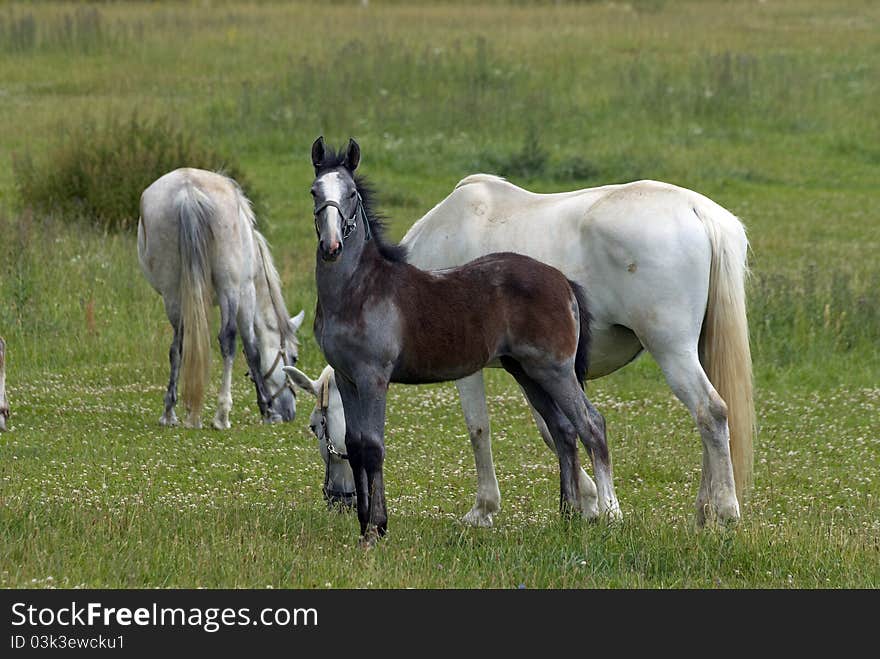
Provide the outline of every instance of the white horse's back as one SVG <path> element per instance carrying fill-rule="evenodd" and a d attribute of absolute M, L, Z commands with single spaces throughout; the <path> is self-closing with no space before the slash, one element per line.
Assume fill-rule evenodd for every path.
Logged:
<path fill-rule="evenodd" d="M 236 279 L 242 280 L 253 275 L 251 260 L 243 255 L 253 253 L 254 245 L 249 225 L 251 221 L 240 212 L 239 189 L 228 177 L 212 172 L 190 168 L 180 168 L 160 177 L 144 191 L 141 197 L 141 216 L 138 232 L 138 249 L 141 265 L 147 278 L 156 290 L 162 294 L 176 286 L 180 276 L 179 224 L 181 203 L 187 194 L 193 194 L 211 203 L 215 211 L 208 217 L 208 228 L 214 238 L 212 245 L 241 244 L 241 250 L 221 249 L 213 247 L 208 255 L 213 276 L 228 277 L 225 273 L 232 271 Z"/>

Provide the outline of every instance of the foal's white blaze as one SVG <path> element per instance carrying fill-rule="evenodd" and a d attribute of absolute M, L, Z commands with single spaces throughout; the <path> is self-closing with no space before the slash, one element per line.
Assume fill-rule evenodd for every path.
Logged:
<path fill-rule="evenodd" d="M 343 180 L 339 172 L 332 171 L 320 177 L 317 181 L 322 198 L 326 200 L 331 200 L 341 204 L 344 188 Z M 324 212 L 329 213 L 335 213 L 338 219 L 336 223 L 328 223 L 329 227 L 329 233 L 326 238 L 329 247 L 333 249 L 338 246 L 341 239 L 341 227 L 344 220 L 341 215 L 338 209 L 332 206 L 327 206 Z"/>

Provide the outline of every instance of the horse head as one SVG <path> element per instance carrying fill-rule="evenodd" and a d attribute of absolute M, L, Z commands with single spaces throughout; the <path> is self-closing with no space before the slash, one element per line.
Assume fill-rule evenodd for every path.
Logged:
<path fill-rule="evenodd" d="M 355 502 L 354 477 L 347 457 L 345 441 L 346 425 L 343 404 L 335 382 L 335 376 L 332 367 L 327 365 L 317 380 L 312 380 L 304 373 L 295 367 L 285 365 L 284 370 L 297 387 L 316 397 L 316 404 L 310 416 L 309 426 L 318 441 L 319 450 L 325 465 L 325 475 L 323 489 L 324 497 L 329 506 L 339 505 L 344 508 L 350 508 Z"/>
<path fill-rule="evenodd" d="M 287 327 L 275 332 L 268 332 L 271 336 L 267 338 L 261 350 L 260 360 L 263 368 L 263 378 L 269 398 L 270 420 L 292 421 L 296 414 L 296 402 L 295 387 L 290 375 L 285 371 L 285 367 L 292 366 L 298 361 L 298 345 L 296 334 L 304 320 L 304 311 L 300 311 L 297 315 L 287 320 Z"/>

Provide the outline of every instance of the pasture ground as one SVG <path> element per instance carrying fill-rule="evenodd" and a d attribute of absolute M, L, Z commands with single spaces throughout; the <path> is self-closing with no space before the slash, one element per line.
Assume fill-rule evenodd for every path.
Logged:
<path fill-rule="evenodd" d="M 0 587 L 711 587 L 876 588 L 880 583 L 880 340 L 878 179 L 880 175 L 880 5 L 865 1 L 550 3 L 358 4 L 8 4 L 0 11 L 0 332 L 7 340 L 12 433 L 0 436 Z M 310 142 L 321 133 L 333 144 L 356 135 L 364 152 L 362 167 L 380 190 L 395 238 L 473 171 L 493 171 L 540 192 L 645 178 L 667 180 L 705 193 L 744 219 L 753 247 L 749 293 L 758 423 L 754 486 L 737 529 L 694 532 L 691 512 L 699 481 L 701 443 L 690 419 L 649 357 L 588 386 L 589 394 L 606 417 L 624 523 L 610 526 L 560 520 L 557 511 L 557 465 L 539 438 L 513 380 L 498 371 L 488 375 L 495 455 L 504 504 L 493 529 L 470 529 L 457 521 L 471 506 L 475 483 L 473 461 L 453 384 L 391 388 L 386 436 L 390 535 L 374 552 L 358 551 L 354 516 L 327 513 L 319 495 L 323 469 L 306 421 L 312 400 L 301 395 L 299 417 L 291 425 L 261 426 L 239 356 L 230 433 L 159 428 L 170 332 L 160 301 L 138 271 L 134 236 L 98 230 L 81 217 L 30 211 L 17 194 L 13 158 L 46 159 L 60 140 L 81 125 L 134 116 L 170 119 L 236 159 L 254 186 L 262 227 L 272 243 L 291 314 L 305 307 L 309 326 L 314 312 L 314 236 L 308 195 Z M 301 366 L 314 377 L 324 364 L 310 331 L 302 334 Z M 207 414 L 213 413 L 220 362 L 217 354 Z"/>

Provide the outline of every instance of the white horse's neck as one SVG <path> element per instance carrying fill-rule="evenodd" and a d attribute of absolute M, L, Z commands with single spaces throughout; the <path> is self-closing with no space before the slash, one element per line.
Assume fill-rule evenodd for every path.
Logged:
<path fill-rule="evenodd" d="M 254 323 L 255 330 L 261 351 L 261 360 L 265 369 L 273 362 L 282 346 L 282 334 L 284 330 L 280 323 L 287 322 L 286 311 L 277 309 L 281 296 L 277 281 L 267 269 L 265 259 L 267 255 L 262 253 L 266 246 L 257 238 L 255 230 L 256 253 L 254 282 L 256 297 L 256 303 Z M 279 313 L 285 314 L 279 318 Z"/>

